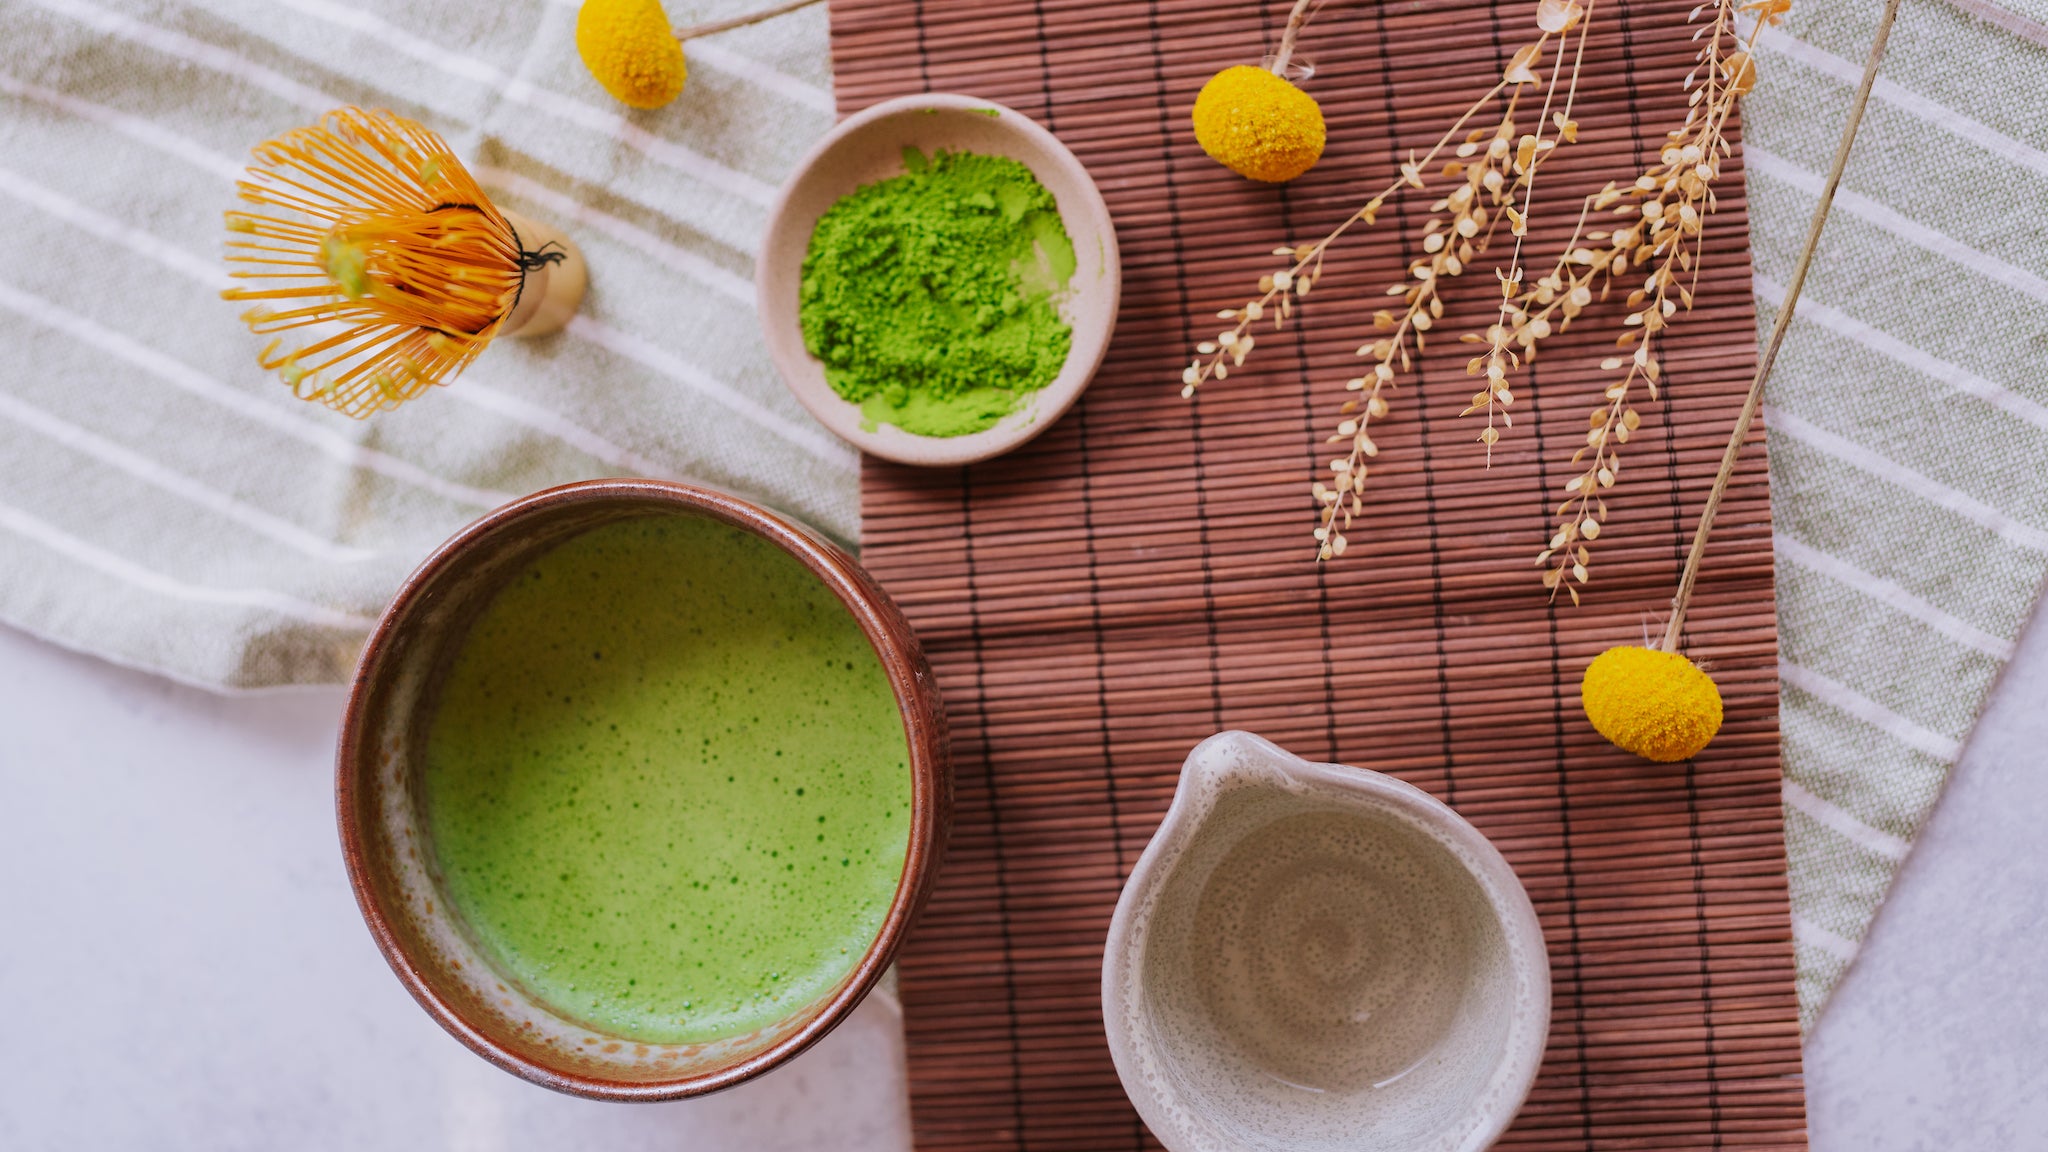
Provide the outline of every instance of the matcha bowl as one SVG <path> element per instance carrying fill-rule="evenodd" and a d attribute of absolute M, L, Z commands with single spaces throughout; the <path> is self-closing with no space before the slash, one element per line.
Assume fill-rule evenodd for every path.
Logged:
<path fill-rule="evenodd" d="M 345 863 L 365 922 L 399 980 L 437 1022 L 483 1058 L 534 1083 L 608 1101 L 675 1099 L 724 1088 L 780 1065 L 845 1019 L 881 976 L 931 890 L 950 824 L 951 775 L 943 707 L 916 637 L 890 599 L 846 552 L 790 521 L 724 493 L 683 484 L 624 479 L 581 482 L 534 494 L 486 514 L 438 548 L 403 585 L 364 647 L 344 716 L 337 755 L 336 808 Z"/>
<path fill-rule="evenodd" d="M 1099 367 L 1114 329 L 1120 302 L 1121 268 L 1115 228 L 1104 200 L 1085 167 L 1056 137 L 1028 117 L 991 101 L 962 95 L 924 94 L 880 102 L 842 121 L 799 164 L 772 206 L 755 273 L 759 317 L 771 357 L 792 394 L 828 429 L 866 453 L 904 464 L 953 467 L 1006 453 L 1045 431 L 1075 403 Z M 824 216 L 859 190 L 936 162 L 941 153 L 997 158 L 1021 164 L 1052 199 L 1064 240 L 1056 260 L 1040 243 L 1039 252 L 1061 283 L 1049 300 L 1068 329 L 1067 352 L 1049 383 L 1018 395 L 1015 406 L 989 426 L 956 434 L 917 435 L 841 395 L 828 378 L 826 367 L 807 344 L 803 318 L 806 258 Z M 1039 220 L 1035 213 L 1016 222 L 1020 233 Z M 1006 188 L 980 206 L 992 213 Z"/>

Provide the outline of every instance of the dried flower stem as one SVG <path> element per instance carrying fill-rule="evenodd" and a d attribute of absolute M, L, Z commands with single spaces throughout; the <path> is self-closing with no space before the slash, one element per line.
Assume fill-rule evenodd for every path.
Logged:
<path fill-rule="evenodd" d="M 1730 482 L 1740 452 L 1761 403 L 1764 387 L 1790 324 L 1870 96 L 1901 0 L 1887 0 L 1849 115 L 1797 261 L 1752 382 L 1696 528 L 1674 598 L 1661 648 L 1676 653 L 1699 569 L 1722 498 Z"/>
<path fill-rule="evenodd" d="M 1425 255 L 1411 263 L 1403 280 L 1387 290 L 1403 299 L 1403 312 L 1378 311 L 1374 322 L 1381 335 L 1359 347 L 1357 355 L 1375 360 L 1373 372 L 1347 380 L 1347 391 L 1364 394 L 1345 400 L 1331 444 L 1348 443 L 1348 455 L 1330 461 L 1331 480 L 1316 479 L 1311 490 L 1321 512 L 1315 535 L 1320 560 L 1341 556 L 1349 545 L 1345 533 L 1361 510 L 1368 460 L 1379 452 L 1370 434 L 1372 421 L 1389 413 L 1386 393 L 1424 347 L 1428 330 L 1443 316 L 1440 282 L 1461 274 L 1490 238 L 1502 215 L 1515 216 L 1509 203 L 1517 189 L 1525 191 L 1539 161 L 1537 154 L 1520 155 L 1514 146 L 1516 112 L 1523 86 L 1545 82 L 1533 71 L 1547 41 L 1567 30 L 1586 10 L 1573 0 L 1540 0 L 1540 38 L 1516 51 L 1499 81 L 1469 106 L 1422 157 L 1411 154 L 1398 178 L 1316 243 L 1275 249 L 1273 255 L 1289 260 L 1288 266 L 1260 277 L 1260 296 L 1217 315 L 1233 325 L 1197 345 L 1197 356 L 1182 372 L 1182 396 L 1191 397 L 1208 379 L 1226 380 L 1232 368 L 1241 367 L 1257 343 L 1250 327 L 1271 312 L 1275 330 L 1284 329 L 1297 299 L 1306 297 L 1320 278 L 1328 248 L 1359 222 L 1372 225 L 1387 199 L 1407 188 L 1426 190 L 1424 174 L 1474 117 L 1512 88 L 1497 127 L 1471 131 L 1442 170 L 1444 178 L 1465 180 L 1433 205 L 1419 236 Z M 1314 0 L 1298 0 L 1272 68 L 1283 69 Z M 1509 182 L 1508 165 L 1518 163 L 1519 179 Z M 1545 112 L 1553 100 L 1551 85 L 1546 84 Z M 1571 73 L 1574 94 L 1578 75 L 1576 62 Z M 1556 145 L 1544 140 L 1543 155 Z"/>
<path fill-rule="evenodd" d="M 1411 262 L 1406 277 L 1389 288 L 1386 295 L 1403 297 L 1404 309 L 1397 317 L 1391 310 L 1376 311 L 1373 322 L 1382 335 L 1357 349 L 1357 355 L 1374 359 L 1373 371 L 1346 381 L 1346 391 L 1366 393 L 1344 402 L 1332 444 L 1349 442 L 1348 456 L 1330 461 L 1330 482 L 1319 479 L 1310 488 L 1322 514 L 1315 535 L 1320 560 L 1341 556 L 1348 547 L 1346 533 L 1363 509 L 1362 496 L 1370 460 L 1379 452 L 1370 435 L 1371 421 L 1387 416 L 1390 406 L 1384 394 L 1394 386 L 1398 373 L 1412 369 L 1412 356 L 1425 350 L 1427 334 L 1445 310 L 1439 293 L 1444 281 L 1462 274 L 1491 238 L 1511 189 L 1505 175 L 1515 136 L 1515 113 L 1521 95 L 1519 87 L 1511 95 L 1495 128 L 1473 130 L 1442 169 L 1444 178 L 1464 180 L 1436 203 L 1418 234 L 1424 255 Z"/>
<path fill-rule="evenodd" d="M 1589 212 L 1607 209 L 1639 221 L 1610 233 L 1586 232 L 1587 240 L 1606 242 L 1600 251 L 1579 245 L 1577 229 L 1551 273 L 1505 311 L 1526 359 L 1549 331 L 1548 316 L 1563 309 L 1566 321 L 1590 300 L 1590 282 L 1603 277 L 1602 296 L 1614 278 L 1633 266 L 1651 269 L 1642 286 L 1629 294 L 1620 345 L 1634 352 L 1602 360 L 1601 369 L 1624 374 L 1604 390 L 1604 404 L 1589 411 L 1589 432 L 1570 460 L 1578 470 L 1563 486 L 1565 498 L 1556 511 L 1557 528 L 1535 563 L 1548 566 L 1542 581 L 1553 597 L 1562 586 L 1577 604 L 1578 586 L 1589 582 L 1590 542 L 1598 539 L 1609 512 L 1601 493 L 1615 484 L 1620 468 L 1619 449 L 1640 425 L 1641 417 L 1630 401 L 1639 378 L 1655 400 L 1662 370 L 1656 352 L 1659 336 L 1680 307 L 1691 310 L 1694 296 L 1681 277 L 1697 275 L 1697 257 L 1706 217 L 1718 207 L 1714 184 L 1731 149 L 1724 130 L 1739 97 L 1754 85 L 1753 45 L 1762 30 L 1790 6 L 1789 0 L 1713 0 L 1714 23 L 1704 31 L 1698 66 L 1683 81 L 1692 94 L 1685 124 L 1670 133 L 1658 159 L 1624 189 L 1611 183 L 1591 198 L 1579 217 L 1581 228 Z M 1761 17 L 1745 42 L 1733 33 L 1737 10 L 1757 12 Z"/>
<path fill-rule="evenodd" d="M 1320 560 L 1344 555 L 1352 522 L 1360 513 L 1369 460 L 1379 452 L 1369 433 L 1372 419 L 1384 417 L 1390 408 L 1383 394 L 1395 384 L 1397 356 L 1401 372 L 1411 368 L 1409 336 L 1418 355 L 1426 345 L 1426 333 L 1444 313 L 1440 293 L 1443 280 L 1463 274 L 1476 252 L 1485 249 L 1503 217 L 1516 235 L 1515 278 L 1519 279 L 1519 255 L 1537 170 L 1559 142 L 1545 137 L 1545 121 L 1555 122 L 1561 140 L 1575 140 L 1577 125 L 1569 118 L 1584 57 L 1585 29 L 1572 65 L 1563 111 L 1552 114 L 1557 88 L 1555 71 L 1547 82 L 1534 71 L 1544 42 L 1553 34 L 1562 38 L 1592 10 L 1571 0 L 1540 0 L 1537 19 L 1544 38 L 1515 52 L 1503 79 L 1516 87 L 1489 142 L 1485 129 L 1471 133 L 1442 172 L 1446 178 L 1464 176 L 1467 182 L 1433 205 L 1421 234 L 1425 256 L 1411 264 L 1407 279 L 1389 288 L 1387 294 L 1403 296 L 1407 308 L 1398 318 L 1384 309 L 1375 315 L 1376 327 L 1388 334 L 1357 350 L 1377 360 L 1372 373 L 1346 381 L 1347 390 L 1367 392 L 1363 398 L 1346 401 L 1332 445 L 1350 440 L 1349 456 L 1329 461 L 1332 478 L 1311 485 L 1321 514 L 1315 534 Z M 1541 84 L 1545 94 L 1535 133 L 1516 134 L 1516 110 L 1524 85 Z M 1499 434 L 1492 426 L 1491 403 L 1498 398 L 1503 407 L 1513 401 L 1501 371 L 1465 414 L 1489 406 L 1489 426 L 1479 437 L 1489 450 Z M 1520 286 L 1504 280 L 1504 297 L 1510 302 Z M 1484 142 L 1484 155 L 1469 164 Z M 1513 204 L 1519 195 L 1523 206 L 1518 213 Z M 1476 373 L 1479 359 L 1467 368 Z"/>
<path fill-rule="evenodd" d="M 1284 328 L 1296 298 L 1306 297 L 1320 277 L 1326 249 L 1358 223 L 1374 224 L 1387 199 L 1407 187 L 1425 189 L 1422 173 L 1464 129 L 1465 125 L 1511 85 L 1535 81 L 1514 79 L 1518 71 L 1512 66 L 1505 77 L 1469 106 L 1424 155 L 1401 163 L 1401 175 L 1316 243 L 1275 248 L 1272 255 L 1289 259 L 1287 267 L 1261 276 L 1258 285 L 1260 295 L 1239 307 L 1219 311 L 1218 319 L 1235 322 L 1212 340 L 1197 345 L 1197 355 L 1181 373 L 1183 398 L 1192 397 L 1205 381 L 1226 379 L 1231 368 L 1241 367 L 1256 342 L 1250 333 L 1251 325 L 1270 314 L 1276 331 Z M 1516 54 L 1517 62 L 1550 38 L 1548 34 Z"/>
<path fill-rule="evenodd" d="M 677 39 L 684 41 L 754 24 L 795 11 L 819 2 L 819 0 L 789 0 L 784 3 L 762 10 L 734 17 L 699 24 L 674 30 Z"/>
<path fill-rule="evenodd" d="M 1312 8 L 1319 0 L 1297 0 L 1291 11 L 1278 47 L 1267 68 L 1277 75 L 1285 76 L 1285 70 L 1291 59 L 1300 33 L 1308 21 Z"/>
<path fill-rule="evenodd" d="M 1572 116 L 1587 40 L 1592 26 L 1595 3 L 1590 0 L 1583 8 L 1572 0 L 1544 0 L 1539 6 L 1539 27 L 1566 38 L 1575 24 L 1580 31 L 1562 111 L 1551 112 L 1557 84 L 1545 84 L 1545 100 L 1534 133 L 1523 135 L 1517 146 L 1514 166 L 1517 178 L 1510 199 L 1519 192 L 1522 207 L 1517 212 L 1511 205 L 1506 212 L 1516 243 L 1505 270 L 1497 270 L 1502 295 L 1498 319 L 1487 331 L 1488 351 L 1467 364 L 1468 375 L 1484 374 L 1487 384 L 1460 416 L 1484 410 L 1488 421 L 1479 435 L 1489 467 L 1492 448 L 1504 428 L 1512 428 L 1512 416 L 1507 410 L 1514 399 L 1508 383 L 1509 372 L 1522 363 L 1511 345 L 1515 334 L 1527 338 L 1529 349 L 1547 330 L 1547 322 L 1516 332 L 1513 317 L 1523 278 L 1521 259 L 1528 219 L 1532 212 L 1537 171 L 1559 142 L 1576 142 L 1578 125 Z M 1546 138 L 1546 130 L 1553 124 L 1559 134 L 1556 140 Z"/>

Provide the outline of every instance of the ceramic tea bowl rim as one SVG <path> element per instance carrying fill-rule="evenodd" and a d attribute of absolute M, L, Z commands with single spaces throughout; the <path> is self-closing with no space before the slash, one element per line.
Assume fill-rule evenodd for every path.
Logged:
<path fill-rule="evenodd" d="M 1056 135 L 1030 117 L 994 100 L 954 93 L 922 93 L 882 100 L 842 120 L 801 158 L 772 201 L 755 264 L 756 308 L 772 360 L 791 395 L 836 436 L 866 453 L 904 464 L 929 467 L 966 465 L 1010 452 L 1049 430 L 1077 402 L 1105 358 L 1115 330 L 1122 288 L 1121 258 L 1114 220 L 1096 182 L 1085 166 Z M 811 237 L 785 235 L 799 224 L 792 217 L 792 202 L 816 181 L 832 179 L 820 166 L 842 142 L 879 121 L 939 111 L 994 114 L 990 123 L 1030 144 L 1045 162 L 1025 162 L 1042 184 L 1053 171 L 1072 182 L 1079 195 L 1058 204 L 1063 224 L 1070 234 L 1083 224 L 1097 240 L 1108 315 L 1098 340 L 1075 342 L 1057 377 L 992 428 L 955 437 L 926 437 L 886 426 L 872 431 L 863 428 L 861 411 L 821 381 L 810 383 L 806 368 L 817 363 L 804 346 L 795 298 L 800 282 L 784 275 L 785 245 L 794 245 L 799 265 Z M 948 143 L 937 135 L 926 150 Z"/>
<path fill-rule="evenodd" d="M 1548 1040 L 1551 1000 L 1549 959 L 1540 921 L 1526 890 L 1510 864 L 1485 835 L 1435 796 L 1398 778 L 1369 769 L 1309 761 L 1253 733 L 1231 729 L 1206 738 L 1189 753 L 1167 812 L 1126 879 L 1113 913 L 1105 943 L 1101 995 L 1106 1039 L 1127 1095 L 1155 1135 L 1170 1152 L 1184 1152 L 1188 1147 L 1163 1102 L 1134 1070 L 1138 1048 L 1157 1049 L 1141 1027 L 1141 1012 L 1126 1013 L 1143 963 L 1119 964 L 1116 959 L 1144 949 L 1148 939 L 1132 935 L 1140 906 L 1154 906 L 1182 853 L 1178 848 L 1198 805 L 1207 811 L 1221 792 L 1206 786 L 1250 772 L 1217 766 L 1206 754 L 1222 749 L 1254 756 L 1277 783 L 1345 793 L 1409 817 L 1455 842 L 1463 852 L 1453 853 L 1489 894 L 1488 904 L 1509 946 L 1510 964 L 1536 994 L 1518 1004 L 1509 1031 L 1510 1043 L 1489 1081 L 1512 1086 L 1492 1103 L 1476 1099 L 1465 1115 L 1482 1118 L 1461 1148 L 1484 1149 L 1496 1142 L 1517 1116 L 1540 1070 Z"/>
<path fill-rule="evenodd" d="M 421 1007 L 449 1033 L 486 1060 L 531 1082 L 577 1096 L 610 1101 L 660 1101 L 703 1095 L 749 1080 L 794 1058 L 842 1022 L 869 993 L 891 961 L 932 889 L 950 827 L 950 754 L 943 707 L 919 641 L 890 598 L 849 554 L 801 525 L 730 494 L 694 484 L 644 479 L 599 479 L 566 484 L 516 499 L 483 515 L 444 541 L 408 576 L 374 627 L 359 658 L 346 703 L 336 753 L 335 797 L 338 831 L 349 880 L 365 923 L 396 976 Z M 572 506 L 631 508 L 706 516 L 763 537 L 800 562 L 834 593 L 861 628 L 883 665 L 904 724 L 912 781 L 912 804 L 906 857 L 888 913 L 864 955 L 836 990 L 789 1015 L 821 1008 L 812 1020 L 768 1048 L 719 1068 L 664 1080 L 625 1080 L 594 1076 L 510 1050 L 470 1023 L 460 1010 L 442 998 L 392 927 L 393 913 L 379 898 L 357 808 L 371 751 L 364 739 L 365 710 L 389 667 L 386 661 L 405 622 L 444 577 L 472 559 L 517 541 L 507 530 L 537 515 Z"/>

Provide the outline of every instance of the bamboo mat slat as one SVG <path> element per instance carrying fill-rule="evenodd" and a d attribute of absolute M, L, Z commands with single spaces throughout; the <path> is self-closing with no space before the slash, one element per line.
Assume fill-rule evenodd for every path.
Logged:
<path fill-rule="evenodd" d="M 955 736 L 957 815 L 942 882 L 900 960 L 916 1143 L 925 1150 L 1156 1148 L 1122 1093 L 1103 1038 L 1098 995 L 1102 942 L 1121 883 L 1158 823 L 1188 748 L 1223 727 L 1254 730 L 1303 755 L 1393 772 L 1450 802 L 1499 844 L 1531 891 L 1551 948 L 1555 1007 L 1546 1065 L 1503 1149 L 1804 1149 L 1804 1109 L 1780 807 L 1770 517 L 1760 428 L 1728 495 L 1687 628 L 1686 650 L 1712 665 L 1728 704 L 1722 735 L 1694 764 L 1652 768 L 1604 744 L 1579 714 L 1575 685 L 1592 655 L 1655 630 L 1755 361 L 1741 152 L 1728 166 L 1692 313 L 1679 316 L 1663 349 L 1669 387 L 1628 447 L 1584 607 L 1546 603 L 1533 568 L 1570 452 L 1604 383 L 1596 364 L 1617 329 L 1616 304 L 1598 305 L 1546 350 L 1518 387 L 1521 418 L 1486 467 L 1457 413 L 1473 390 L 1452 333 L 1480 328 L 1493 308 L 1491 259 L 1446 290 L 1445 335 L 1393 395 L 1367 511 L 1341 564 L 1313 563 L 1308 488 L 1371 313 L 1408 259 L 1427 201 L 1395 200 L 1377 227 L 1338 246 L 1301 324 L 1261 337 L 1248 367 L 1184 403 L 1176 375 L 1217 308 L 1239 304 L 1275 245 L 1318 237 L 1428 144 L 1533 33 L 1533 1 L 1331 2 L 1302 40 L 1331 132 L 1322 164 L 1283 190 L 1249 185 L 1204 158 L 1186 121 L 1195 92 L 1221 66 L 1255 61 L 1275 38 L 1288 5 L 1116 0 L 833 0 L 834 67 L 841 111 L 918 90 L 966 92 L 1003 102 L 1053 129 L 1090 168 L 1117 219 L 1125 266 L 1124 309 L 1106 362 L 1077 410 L 1019 453 L 965 470 L 919 471 L 868 460 L 863 475 L 864 559 L 918 626 L 946 695 Z M 1693 65 L 1687 0 L 1629 0 L 1601 17 L 1579 93 L 1580 143 L 1547 167 L 1528 251 L 1546 263 L 1582 193 L 1633 173 L 1685 112 L 1679 78 Z"/>

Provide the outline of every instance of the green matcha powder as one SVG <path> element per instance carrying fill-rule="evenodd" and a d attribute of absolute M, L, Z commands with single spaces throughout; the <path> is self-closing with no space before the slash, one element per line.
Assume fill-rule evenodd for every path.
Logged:
<path fill-rule="evenodd" d="M 861 407 L 866 427 L 887 423 L 916 434 L 937 437 L 965 435 L 991 427 L 1058 375 L 1068 355 L 1072 334 L 1056 306 L 1076 267 L 1074 251 L 1051 195 L 1023 164 L 1007 158 L 942 151 L 928 158 L 914 149 L 905 149 L 906 174 L 860 187 L 827 210 L 814 231 L 802 270 L 800 319 L 807 349 L 824 364 L 827 379 L 839 395 Z"/>

